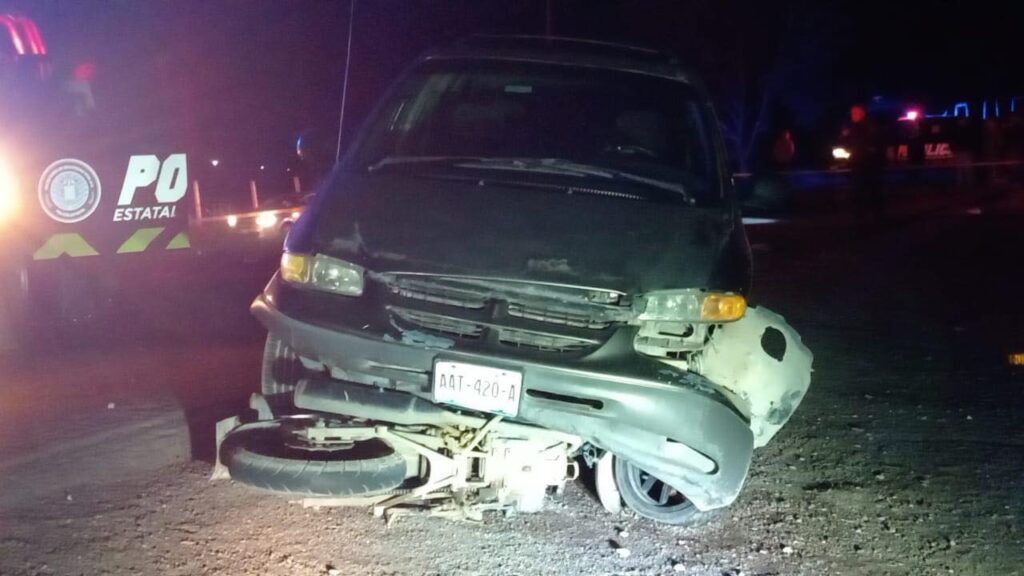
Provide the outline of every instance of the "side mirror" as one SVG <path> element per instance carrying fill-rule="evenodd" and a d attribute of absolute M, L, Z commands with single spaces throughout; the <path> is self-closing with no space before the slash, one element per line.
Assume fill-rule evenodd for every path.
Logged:
<path fill-rule="evenodd" d="M 793 191 L 788 181 L 783 177 L 776 175 L 761 175 L 734 179 L 738 198 L 744 214 L 751 216 L 776 216 L 792 208 Z"/>

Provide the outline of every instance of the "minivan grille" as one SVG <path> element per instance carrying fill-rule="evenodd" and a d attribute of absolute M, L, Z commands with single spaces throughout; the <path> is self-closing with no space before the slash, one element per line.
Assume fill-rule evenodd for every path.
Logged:
<path fill-rule="evenodd" d="M 577 312 L 531 303 L 510 302 L 508 306 L 508 312 L 510 316 L 543 322 L 575 327 L 599 330 L 604 329 L 611 325 L 611 321 L 596 318 Z"/>
<path fill-rule="evenodd" d="M 485 329 L 484 325 L 457 318 L 390 306 L 389 310 L 398 318 L 410 324 L 433 331 L 462 338 L 480 338 Z"/>
<path fill-rule="evenodd" d="M 598 343 L 590 340 L 565 336 L 545 334 L 507 328 L 498 328 L 497 333 L 497 339 L 502 344 L 519 348 L 530 348 L 542 351 L 561 352 L 570 352 L 584 350 Z"/>
<path fill-rule="evenodd" d="M 400 283 L 392 283 L 389 287 L 392 293 L 405 298 L 471 309 L 482 309 L 486 304 L 486 297 L 477 291 L 441 285 L 434 283 L 411 281 L 404 281 Z"/>
<path fill-rule="evenodd" d="M 387 309 L 399 323 L 398 328 L 405 330 L 414 328 L 466 340 L 484 340 L 488 334 L 494 334 L 491 340 L 505 346 L 551 352 L 567 352 L 580 351 L 598 345 L 600 341 L 590 338 L 583 338 L 514 328 L 470 321 L 449 316 L 392 306 Z"/>
<path fill-rule="evenodd" d="M 600 290 L 523 282 L 410 274 L 381 275 L 379 279 L 385 289 L 392 324 L 399 330 L 423 330 L 439 335 L 457 338 L 461 342 L 478 346 L 560 353 L 585 352 L 596 348 L 609 338 L 617 325 L 622 325 L 629 308 L 621 303 L 621 294 L 612 292 L 610 297 Z"/>

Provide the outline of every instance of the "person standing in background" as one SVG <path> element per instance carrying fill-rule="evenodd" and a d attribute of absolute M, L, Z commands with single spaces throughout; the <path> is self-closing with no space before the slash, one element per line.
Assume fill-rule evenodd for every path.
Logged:
<path fill-rule="evenodd" d="M 850 171 L 857 216 L 861 223 L 879 222 L 885 217 L 885 200 L 882 185 L 882 176 L 885 160 L 885 152 L 879 128 L 868 116 L 865 108 L 859 104 L 851 107 L 850 112 L 851 124 L 846 134 L 846 147 L 850 154 Z"/>
<path fill-rule="evenodd" d="M 795 143 L 792 137 L 791 131 L 787 129 L 782 131 L 773 144 L 772 155 L 772 159 L 776 170 L 781 172 L 789 168 L 795 158 L 796 152 Z"/>

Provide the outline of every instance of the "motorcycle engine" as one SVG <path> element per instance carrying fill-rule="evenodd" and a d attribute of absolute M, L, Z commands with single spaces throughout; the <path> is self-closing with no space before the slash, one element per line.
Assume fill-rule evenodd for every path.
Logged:
<path fill-rule="evenodd" d="M 575 462 L 570 462 L 569 454 L 573 448 L 565 443 L 552 444 L 549 440 L 500 437 L 490 439 L 488 456 L 483 464 L 482 477 L 495 491 L 498 501 L 508 507 L 523 513 L 536 512 L 542 510 L 545 497 L 551 490 L 561 493 L 564 489 L 566 481 L 574 477 Z"/>

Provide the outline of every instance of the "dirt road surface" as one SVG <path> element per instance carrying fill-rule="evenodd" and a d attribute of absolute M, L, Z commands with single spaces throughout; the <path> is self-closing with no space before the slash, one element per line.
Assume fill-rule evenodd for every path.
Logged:
<path fill-rule="evenodd" d="M 139 339 L 129 348 L 63 351 L 3 366 L 0 388 L 0 574 L 144 574 L 419 575 L 662 574 L 721 575 L 915 574 L 1024 575 L 1024 380 L 1005 366 L 1005 351 L 1024 346 L 1018 292 L 1024 272 L 1014 266 L 1024 235 L 1019 218 L 952 217 L 869 232 L 810 229 L 783 239 L 757 237 L 756 300 L 788 317 L 817 356 L 811 391 L 789 425 L 757 456 L 739 501 L 693 528 L 664 527 L 630 515 L 607 515 L 582 483 L 575 483 L 542 514 L 506 518 L 490 515 L 482 524 L 403 516 L 389 526 L 360 509 L 311 509 L 228 482 L 209 480 L 213 421 L 240 409 L 255 382 L 260 346 L 259 331 L 244 318 L 246 302 L 239 296 L 219 307 L 209 304 L 226 295 L 190 294 L 218 311 L 215 330 L 204 332 L 202 321 L 155 345 Z"/>

